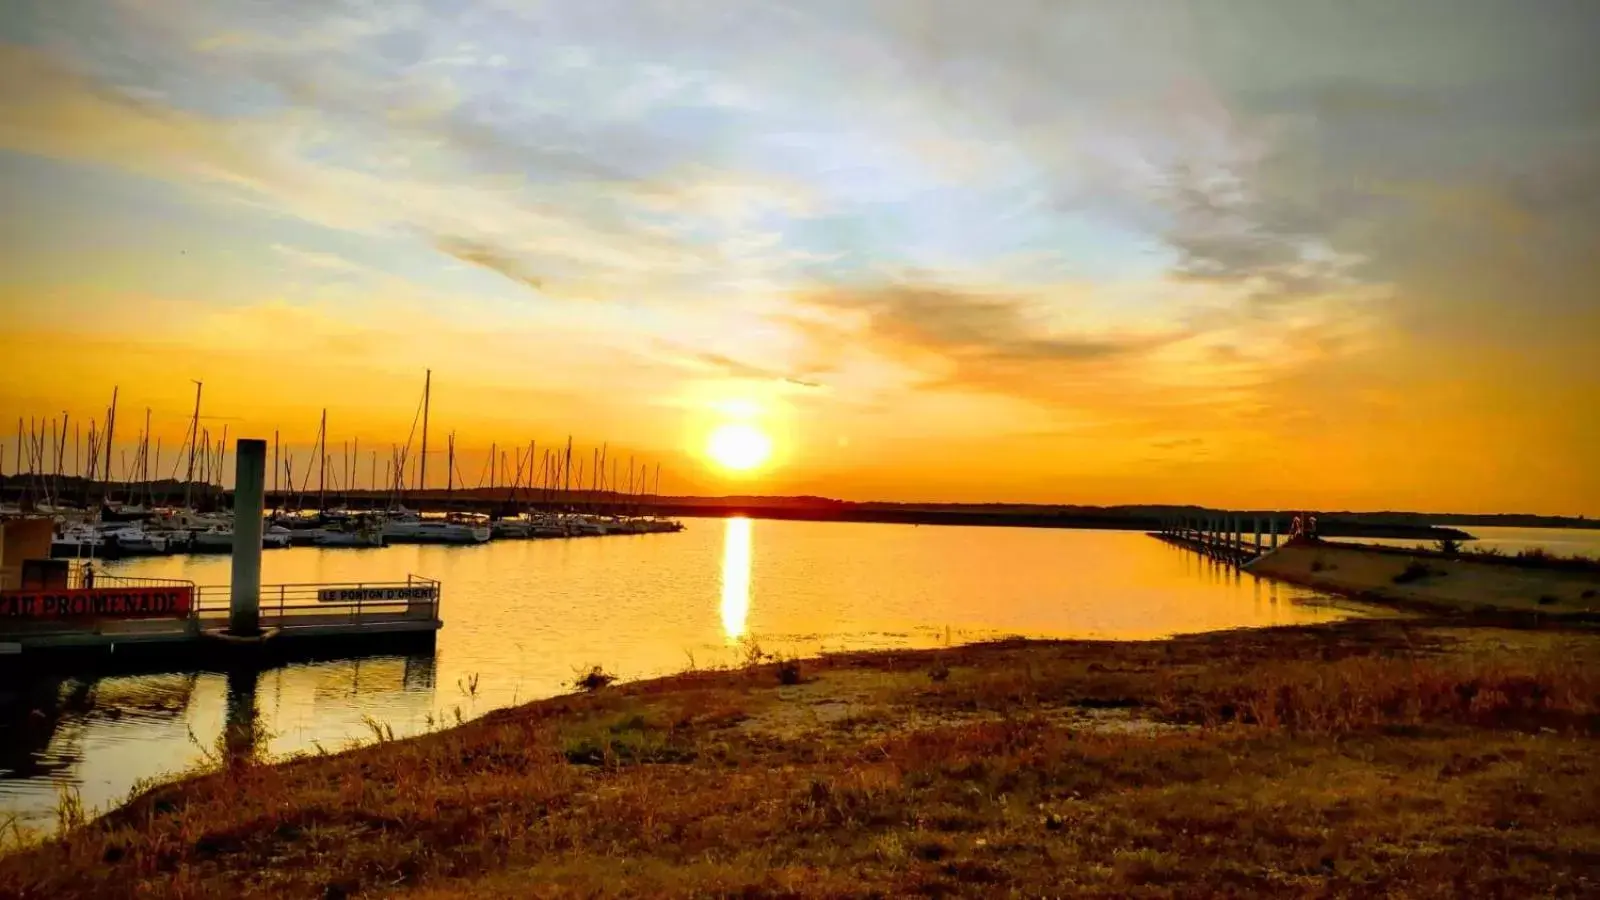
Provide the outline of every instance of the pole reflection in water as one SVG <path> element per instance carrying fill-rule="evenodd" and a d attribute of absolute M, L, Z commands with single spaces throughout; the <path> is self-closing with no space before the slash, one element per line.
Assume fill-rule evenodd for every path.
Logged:
<path fill-rule="evenodd" d="M 229 765 L 254 762 L 258 753 L 259 714 L 257 702 L 257 683 L 260 675 L 256 669 L 231 669 L 226 676 L 227 687 L 223 743 L 226 751 L 226 760 Z"/>
<path fill-rule="evenodd" d="M 725 523 L 721 575 L 721 613 L 723 628 L 728 642 L 735 642 L 745 635 L 750 602 L 751 522 L 748 518 L 726 518 Z"/>

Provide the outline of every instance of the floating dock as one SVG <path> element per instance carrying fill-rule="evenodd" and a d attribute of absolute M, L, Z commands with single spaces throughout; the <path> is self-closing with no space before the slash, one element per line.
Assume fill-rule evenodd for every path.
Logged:
<path fill-rule="evenodd" d="M 237 635 L 230 632 L 231 587 L 183 582 L 98 576 L 88 588 L 79 583 L 64 590 L 0 592 L 0 650 L 0 667 L 23 665 L 30 669 L 62 666 L 142 665 L 154 662 L 214 666 L 431 648 L 441 624 L 442 585 L 434 580 L 412 576 L 400 582 L 262 585 L 257 635 Z"/>
<path fill-rule="evenodd" d="M 6 524 L 0 536 L 0 573 L 6 578 L 0 593 L 0 667 L 25 666 L 29 671 L 58 666 L 151 665 L 254 666 L 292 658 L 322 658 L 431 647 L 440 628 L 442 585 L 437 581 L 412 575 L 403 582 L 263 585 L 260 580 L 266 442 L 242 439 L 238 443 L 232 583 L 225 586 L 199 586 L 187 581 L 113 577 L 39 554 L 37 544 L 48 541 L 48 519 Z"/>

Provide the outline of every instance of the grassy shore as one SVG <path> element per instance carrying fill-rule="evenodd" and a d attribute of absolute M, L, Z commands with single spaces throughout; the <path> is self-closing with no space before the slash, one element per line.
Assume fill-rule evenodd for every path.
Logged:
<path fill-rule="evenodd" d="M 1321 542 L 1285 545 L 1249 566 L 1255 574 L 1400 607 L 1439 613 L 1513 613 L 1555 617 L 1600 619 L 1600 564 L 1571 559 L 1496 557 L 1474 554 L 1451 554 Z"/>
<path fill-rule="evenodd" d="M 1326 626 L 1221 633 L 1150 642 L 1012 642 L 935 651 L 870 653 L 677 676 L 523 705 L 444 732 L 267 766 L 242 760 L 225 770 L 149 791 L 116 812 L 0 861 L 0 897 L 388 896 L 440 897 L 1062 895 L 1592 896 L 1600 880 L 1600 635 L 1588 630 L 1508 630 L 1441 620 L 1358 621 Z"/>

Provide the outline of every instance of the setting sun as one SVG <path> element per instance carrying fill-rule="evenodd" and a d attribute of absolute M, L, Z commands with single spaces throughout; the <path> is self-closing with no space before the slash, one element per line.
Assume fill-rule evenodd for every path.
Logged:
<path fill-rule="evenodd" d="M 717 427 L 709 436 L 706 447 L 708 457 L 724 468 L 733 471 L 747 471 L 759 467 L 768 459 L 772 450 L 772 441 L 764 432 L 752 425 L 741 423 L 729 423 Z"/>

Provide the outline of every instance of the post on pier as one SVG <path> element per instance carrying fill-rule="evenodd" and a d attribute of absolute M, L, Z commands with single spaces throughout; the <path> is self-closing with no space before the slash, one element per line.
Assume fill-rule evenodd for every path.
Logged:
<path fill-rule="evenodd" d="M 1276 515 L 1269 517 L 1270 525 L 1270 530 L 1271 548 L 1275 550 L 1279 547 L 1279 537 L 1278 520 Z"/>
<path fill-rule="evenodd" d="M 1262 536 L 1261 517 L 1258 515 L 1253 518 L 1253 523 L 1254 541 L 1253 545 L 1255 554 L 1260 555 L 1262 551 Z"/>

